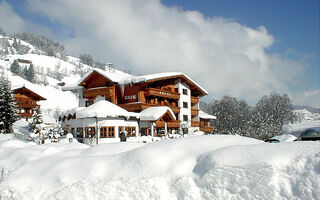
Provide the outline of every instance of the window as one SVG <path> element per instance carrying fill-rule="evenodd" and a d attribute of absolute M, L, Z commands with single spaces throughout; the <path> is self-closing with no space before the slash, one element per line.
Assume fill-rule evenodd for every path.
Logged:
<path fill-rule="evenodd" d="M 95 127 L 86 127 L 85 130 L 85 137 L 87 138 L 96 136 L 95 135 Z"/>
<path fill-rule="evenodd" d="M 87 107 L 93 104 L 95 102 L 91 101 L 86 101 L 86 107 Z"/>
<path fill-rule="evenodd" d="M 127 136 L 130 136 L 128 137 L 132 136 L 136 136 L 136 127 L 125 127 L 125 129 L 127 132 Z"/>
<path fill-rule="evenodd" d="M 188 115 L 183 115 L 183 121 L 188 121 Z"/>
<path fill-rule="evenodd" d="M 26 104 L 28 104 L 28 100 L 27 99 Z"/>
<path fill-rule="evenodd" d="M 183 108 L 188 108 L 188 103 L 187 102 L 183 102 Z"/>
<path fill-rule="evenodd" d="M 101 127 L 100 130 L 100 137 L 103 138 L 114 138 L 115 136 L 115 130 L 114 132 L 115 128 L 113 127 Z"/>
<path fill-rule="evenodd" d="M 78 127 L 77 130 L 77 137 L 81 137 L 82 139 L 83 135 L 83 128 L 82 127 Z"/>
<path fill-rule="evenodd" d="M 183 93 L 184 95 L 188 95 L 188 90 L 187 89 L 183 89 Z"/>

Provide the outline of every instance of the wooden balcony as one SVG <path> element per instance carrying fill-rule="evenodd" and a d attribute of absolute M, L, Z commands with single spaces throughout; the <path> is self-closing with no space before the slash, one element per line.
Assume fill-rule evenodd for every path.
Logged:
<path fill-rule="evenodd" d="M 26 117 L 31 118 L 33 114 L 34 113 L 18 113 L 18 115 L 22 117 Z"/>
<path fill-rule="evenodd" d="M 144 89 L 145 96 L 156 96 L 165 98 L 176 99 L 176 100 L 180 98 L 180 94 L 178 93 L 173 92 L 171 91 L 158 89 L 152 88 L 148 88 Z"/>
<path fill-rule="evenodd" d="M 214 129 L 214 127 L 200 127 L 200 131 L 202 131 L 206 133 L 211 133 Z"/>
<path fill-rule="evenodd" d="M 107 87 L 91 89 L 88 89 L 84 91 L 84 98 L 90 99 L 94 99 L 95 97 L 100 95 L 101 96 L 105 96 L 109 97 L 114 96 L 115 90 L 113 86 L 111 87 Z"/>
<path fill-rule="evenodd" d="M 200 121 L 193 121 L 192 119 L 191 123 L 191 127 L 200 127 Z"/>
<path fill-rule="evenodd" d="M 176 120 L 172 122 L 167 122 L 168 129 L 169 128 L 179 128 L 180 126 L 180 120 Z"/>
<path fill-rule="evenodd" d="M 191 115 L 194 116 L 198 116 L 199 114 L 199 110 L 194 108 L 191 108 Z"/>
<path fill-rule="evenodd" d="M 180 121 L 178 120 L 174 120 L 176 121 L 168 122 L 167 123 L 167 128 L 179 128 L 180 126 Z M 159 128 L 164 128 L 165 126 L 165 122 L 163 121 L 160 121 L 156 122 L 156 127 Z"/>
<path fill-rule="evenodd" d="M 191 103 L 194 104 L 199 103 L 199 97 L 197 97 L 191 96 Z"/>
<path fill-rule="evenodd" d="M 19 104 L 18 102 L 18 105 L 17 103 L 18 107 L 22 108 L 33 109 L 31 108 L 41 107 L 39 105 L 35 104 L 27 103 L 29 104 L 23 103 Z"/>
<path fill-rule="evenodd" d="M 117 105 L 127 110 L 128 111 L 133 112 L 137 111 L 141 111 L 147 108 L 157 106 L 163 106 L 159 104 L 154 104 L 138 102 L 136 103 L 120 104 Z M 180 107 L 173 107 L 167 106 L 170 107 L 175 114 L 181 113 L 180 112 Z"/>
<path fill-rule="evenodd" d="M 177 114 L 180 113 L 180 107 L 174 107 L 168 106 L 172 109 L 173 113 Z"/>

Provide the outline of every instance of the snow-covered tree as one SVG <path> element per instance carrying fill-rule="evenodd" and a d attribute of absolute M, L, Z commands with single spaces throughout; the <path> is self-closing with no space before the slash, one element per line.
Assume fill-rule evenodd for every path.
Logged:
<path fill-rule="evenodd" d="M 40 109 L 41 108 L 36 107 L 34 110 L 33 116 L 32 117 L 32 121 L 30 125 L 31 131 L 38 134 L 39 132 L 40 134 L 40 130 L 38 126 L 39 125 L 43 123 L 42 116 Z"/>
<path fill-rule="evenodd" d="M 94 62 L 95 63 L 92 56 L 89 54 L 80 54 L 79 59 L 80 57 L 80 61 L 84 64 L 91 66 L 94 66 Z"/>
<path fill-rule="evenodd" d="M 28 68 L 26 76 L 27 80 L 33 83 L 35 82 L 35 73 L 33 64 L 30 64 L 29 68 Z"/>
<path fill-rule="evenodd" d="M 9 80 L 5 77 L 3 73 L 0 76 L 0 133 L 10 133 L 11 131 L 12 124 L 18 119 L 17 112 L 17 106 L 12 93 L 11 90 L 11 84 Z"/>
<path fill-rule="evenodd" d="M 10 69 L 12 73 L 19 74 L 20 70 L 20 66 L 17 60 L 13 60 L 15 61 L 11 64 Z"/>
<path fill-rule="evenodd" d="M 55 66 L 54 74 L 54 78 L 57 79 L 61 81 L 63 77 L 62 73 L 60 72 L 61 70 L 61 63 L 59 60 Z"/>
<path fill-rule="evenodd" d="M 212 122 L 214 127 L 216 128 L 218 132 L 231 133 L 233 134 L 236 133 L 240 135 L 247 135 L 246 128 L 247 130 L 247 121 L 250 114 L 251 110 L 250 106 L 243 100 L 239 101 L 236 98 L 228 96 L 224 96 L 219 100 L 213 100 L 209 106 L 209 112 L 217 117 L 217 119 Z"/>
<path fill-rule="evenodd" d="M 290 122 L 293 122 L 296 118 L 296 117 L 293 111 L 293 107 L 289 97 L 286 94 L 282 96 L 276 93 L 272 93 L 268 96 L 263 96 L 256 105 L 253 113 L 250 118 L 249 125 L 250 123 L 251 128 L 250 132 L 251 136 L 260 139 L 266 139 L 272 137 L 276 135 L 283 130 L 284 126 Z"/>
<path fill-rule="evenodd" d="M 0 35 L 5 36 L 6 36 L 6 32 L 0 27 Z"/>

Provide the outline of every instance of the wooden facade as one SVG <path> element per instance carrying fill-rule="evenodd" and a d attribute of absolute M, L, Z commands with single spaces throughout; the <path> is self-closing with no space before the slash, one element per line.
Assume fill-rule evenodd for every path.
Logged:
<path fill-rule="evenodd" d="M 14 94 L 14 97 L 19 108 L 18 113 L 20 117 L 27 118 L 33 117 L 32 116 L 35 108 L 41 108 L 39 107 L 41 106 L 36 103 L 41 100 L 47 100 L 36 93 L 32 91 L 24 86 L 19 88 L 13 90 Z"/>
<path fill-rule="evenodd" d="M 191 113 L 191 127 L 202 127 L 199 118 L 199 112 L 198 105 L 200 96 L 206 95 L 206 92 L 196 85 L 189 79 L 182 75 L 154 79 L 143 82 L 140 82 L 132 84 L 119 84 L 110 80 L 96 71 L 94 71 L 86 77 L 79 85 L 84 87 L 83 96 L 86 100 L 85 106 L 91 105 L 97 97 L 107 100 L 131 112 L 140 112 L 147 108 L 155 106 L 167 106 L 171 108 L 176 117 L 178 117 L 181 110 L 178 103 L 181 95 L 175 87 L 175 81 L 178 79 L 187 84 L 190 88 L 190 96 L 191 108 L 189 108 Z M 180 126 L 180 121 L 174 121 L 176 122 L 171 121 L 167 124 L 178 129 Z M 157 127 L 163 126 L 162 122 L 157 122 Z M 205 132 L 210 132 L 209 129 L 204 128 Z"/>

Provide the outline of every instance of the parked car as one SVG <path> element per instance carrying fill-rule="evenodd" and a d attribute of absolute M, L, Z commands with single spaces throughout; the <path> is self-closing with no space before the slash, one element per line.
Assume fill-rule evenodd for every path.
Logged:
<path fill-rule="evenodd" d="M 302 132 L 300 135 L 295 141 L 320 141 L 320 132 L 312 128 L 308 129 Z"/>
<path fill-rule="evenodd" d="M 268 139 L 263 142 L 273 143 L 277 143 L 281 142 L 277 139 L 271 138 Z"/>

